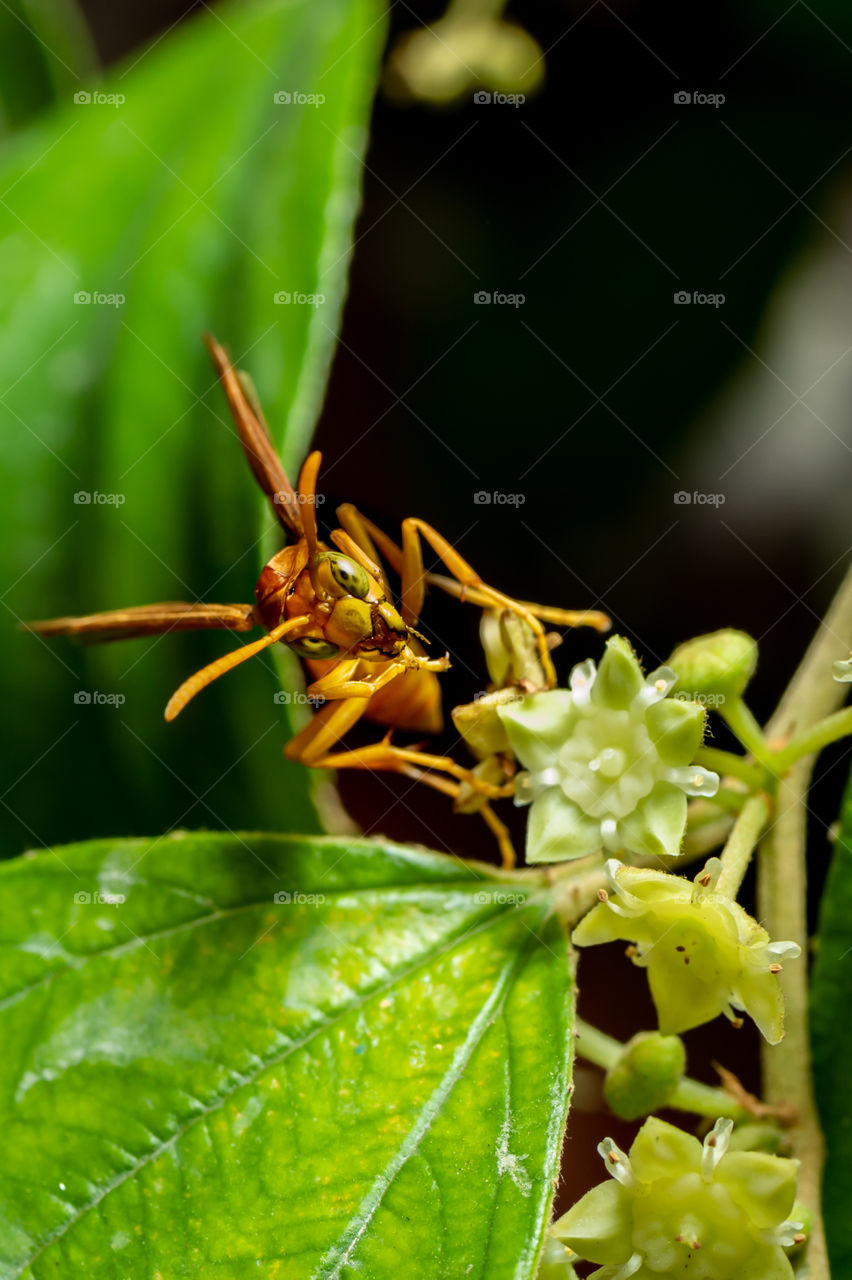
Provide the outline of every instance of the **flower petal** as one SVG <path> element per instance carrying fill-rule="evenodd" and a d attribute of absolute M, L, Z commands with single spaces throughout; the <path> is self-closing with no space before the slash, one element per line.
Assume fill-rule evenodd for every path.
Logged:
<path fill-rule="evenodd" d="M 798 1161 L 753 1151 L 749 1152 L 730 1152 L 719 1162 L 714 1177 L 727 1188 L 735 1202 L 761 1231 L 778 1226 L 788 1218 L 795 1202 Z"/>
<path fill-rule="evenodd" d="M 639 1131 L 630 1149 L 630 1160 L 638 1180 L 642 1184 L 651 1183 L 660 1178 L 671 1178 L 699 1170 L 702 1152 L 701 1143 L 694 1137 L 673 1125 L 655 1117 L 649 1117 Z"/>
<path fill-rule="evenodd" d="M 779 1043 L 783 1037 L 783 1024 L 784 1008 L 782 992 L 776 975 L 767 971 L 750 971 L 746 969 L 740 976 L 733 994 L 735 1001 L 749 1014 L 768 1043 L 773 1044 Z"/>
<path fill-rule="evenodd" d="M 781 1248 L 768 1244 L 759 1244 L 748 1258 L 737 1266 L 737 1280 L 794 1280 L 795 1273 L 791 1264 Z"/>
<path fill-rule="evenodd" d="M 570 691 L 555 689 L 530 695 L 497 708 L 498 714 L 507 732 L 512 749 L 525 768 L 535 772 L 556 765 L 557 753 L 570 734 L 578 715 Z"/>
<path fill-rule="evenodd" d="M 619 834 L 626 850 L 651 856 L 676 856 L 679 852 L 687 821 L 687 798 L 679 788 L 670 783 L 658 782 L 648 796 L 642 800 L 633 812 L 619 822 Z"/>
<path fill-rule="evenodd" d="M 613 636 L 607 641 L 605 653 L 599 665 L 591 696 L 594 704 L 616 710 L 627 710 L 635 697 L 644 686 L 644 675 L 629 643 L 622 636 Z"/>
<path fill-rule="evenodd" d="M 697 703 L 673 698 L 667 698 L 647 708 L 645 715 L 645 725 L 663 763 L 669 767 L 690 764 L 702 743 L 706 716 L 704 708 Z"/>
<path fill-rule="evenodd" d="M 587 817 L 573 801 L 569 800 L 558 787 L 550 787 L 533 801 L 527 826 L 526 858 L 529 863 L 555 862 L 585 856 L 600 848 L 600 822 Z"/>
<path fill-rule="evenodd" d="M 618 1264 L 627 1262 L 633 1254 L 631 1200 L 630 1195 L 615 1181 L 607 1180 L 586 1193 L 572 1208 L 551 1227 L 550 1233 L 585 1259 L 600 1264 Z"/>

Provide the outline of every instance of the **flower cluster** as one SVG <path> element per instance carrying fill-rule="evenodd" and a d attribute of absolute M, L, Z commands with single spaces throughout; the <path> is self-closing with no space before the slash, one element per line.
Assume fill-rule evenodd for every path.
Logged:
<path fill-rule="evenodd" d="M 608 1138 L 597 1147 L 613 1180 L 593 1188 L 551 1228 L 551 1234 L 585 1260 L 602 1265 L 589 1280 L 678 1280 L 686 1275 L 696 1280 L 793 1280 L 793 1270 L 784 1250 L 800 1241 L 801 1224 L 788 1220 L 795 1201 L 797 1161 L 759 1152 L 728 1151 L 732 1121 L 719 1119 L 703 1143 L 664 1121 L 652 1117 L 644 1123 L 627 1156 Z"/>
<path fill-rule="evenodd" d="M 793 942 L 771 942 L 767 933 L 734 899 L 713 891 L 722 864 L 714 857 L 693 882 L 655 870 L 629 867 L 610 859 L 605 865 L 611 892 L 574 928 L 573 941 L 581 947 L 621 939 L 634 943 L 631 954 L 635 964 L 646 967 L 662 1033 L 680 1033 L 723 1014 L 736 1021 L 735 1009 L 749 1013 L 768 1042 L 777 1043 L 783 1037 L 783 1001 L 777 978 L 782 960 L 798 958 L 801 949 Z"/>
<path fill-rule="evenodd" d="M 663 666 L 646 678 L 627 641 L 617 636 L 610 639 L 599 668 L 590 659 L 572 670 L 569 690 L 556 689 L 535 693 L 497 708 L 512 750 L 527 771 L 517 776 L 516 803 L 532 805 L 527 835 L 527 861 L 537 863 L 581 857 L 602 847 L 608 851 L 671 856 L 679 852 L 687 821 L 687 795 L 713 796 L 719 784 L 718 776 L 691 763 L 703 739 L 706 712 L 698 703 L 668 697 L 677 679 L 673 671 Z"/>

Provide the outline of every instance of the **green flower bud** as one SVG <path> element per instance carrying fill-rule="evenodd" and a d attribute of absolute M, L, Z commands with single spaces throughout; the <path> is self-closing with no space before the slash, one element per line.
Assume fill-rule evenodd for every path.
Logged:
<path fill-rule="evenodd" d="M 464 16 L 450 13 L 429 27 L 422 27 L 403 36 L 392 51 L 386 76 L 387 89 L 394 96 L 404 99 L 420 99 L 440 105 L 453 102 L 479 85 L 499 92 L 531 94 L 541 84 L 544 66 L 540 47 L 532 36 L 520 26 L 488 16 Z"/>
<path fill-rule="evenodd" d="M 652 1116 L 644 1123 L 627 1156 L 608 1138 L 597 1147 L 613 1180 L 595 1187 L 551 1228 L 551 1233 L 587 1261 L 603 1264 L 588 1280 L 681 1280 L 688 1275 L 692 1280 L 793 1280 L 793 1271 L 784 1251 L 798 1236 L 801 1223 L 788 1219 L 794 1204 L 798 1161 L 759 1153 L 728 1152 L 732 1121 L 719 1120 L 703 1142 Z"/>
<path fill-rule="evenodd" d="M 669 660 L 669 665 L 677 675 L 677 692 L 689 698 L 714 703 L 741 696 L 753 674 L 757 663 L 758 651 L 756 642 L 746 633 L 731 629 L 725 629 L 687 641 L 676 649 Z"/>
<path fill-rule="evenodd" d="M 690 763 L 703 735 L 705 712 L 698 704 L 666 699 L 676 680 L 669 668 L 660 668 L 646 678 L 628 643 L 618 635 L 609 640 L 600 666 L 588 661 L 573 668 L 569 690 L 547 690 L 497 707 L 513 751 L 527 772 L 517 775 L 516 804 L 533 804 L 527 831 L 527 861 L 550 862 L 583 856 L 601 848 L 657 856 L 678 854 L 686 824 L 688 795 L 714 795 L 719 776 Z"/>
<path fill-rule="evenodd" d="M 480 637 L 491 682 L 498 689 L 508 686 L 523 686 L 527 688 L 545 688 L 547 683 L 541 664 L 536 636 L 528 624 L 516 614 L 508 610 L 487 609 L 483 611 L 480 623 Z"/>
<path fill-rule="evenodd" d="M 605 864 L 611 892 L 580 921 L 573 934 L 575 945 L 584 946 L 624 939 L 634 943 L 632 962 L 648 970 L 649 984 L 657 1010 L 660 1029 L 665 1035 L 683 1032 L 723 1014 L 736 1022 L 735 1010 L 747 1011 L 769 1043 L 777 1043 L 783 1037 L 783 1001 L 777 978 L 781 960 L 798 958 L 801 949 L 794 943 L 771 943 L 768 933 L 731 898 L 713 891 L 721 866 L 719 858 L 713 858 L 691 884 L 687 879 L 655 870 L 630 867 L 611 859 Z"/>
<path fill-rule="evenodd" d="M 576 1272 L 571 1263 L 570 1259 L 575 1256 L 560 1242 L 551 1236 L 546 1236 L 536 1280 L 577 1280 Z"/>
<path fill-rule="evenodd" d="M 512 689 L 501 689 L 484 695 L 469 703 L 458 706 L 451 711 L 454 725 L 470 750 L 479 758 L 495 754 L 509 753 L 510 749 L 508 735 L 498 712 L 499 706 L 518 701 L 518 692 Z"/>
<path fill-rule="evenodd" d="M 684 1073 L 686 1064 L 685 1050 L 679 1036 L 665 1036 L 657 1032 L 638 1033 L 625 1047 L 618 1062 L 607 1073 L 604 1084 L 604 1096 L 614 1114 L 625 1120 L 635 1119 L 666 1106 Z"/>

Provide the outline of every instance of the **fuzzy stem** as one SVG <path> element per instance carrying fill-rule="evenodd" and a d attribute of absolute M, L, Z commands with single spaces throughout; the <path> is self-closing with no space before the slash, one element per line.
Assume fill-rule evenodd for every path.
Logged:
<path fill-rule="evenodd" d="M 673 1091 L 666 1105 L 678 1110 L 687 1111 L 709 1118 L 728 1117 L 735 1119 L 744 1119 L 748 1114 L 730 1095 L 720 1089 L 683 1077 Z M 627 1046 L 580 1019 L 575 1020 L 578 1055 L 607 1071 L 616 1065 Z"/>
<path fill-rule="evenodd" d="M 787 1035 L 778 1047 L 763 1046 L 764 1092 L 768 1102 L 778 1104 L 791 1099 L 799 1109 L 799 1122 L 793 1133 L 796 1151 L 800 1159 L 799 1196 L 813 1212 L 813 1228 L 808 1248 L 809 1280 L 827 1280 L 830 1275 L 820 1205 L 823 1157 L 823 1141 L 813 1095 L 809 1038 L 807 965 L 804 961 L 785 966 L 780 976 L 787 1012 Z M 786 777 L 779 779 L 776 822 L 762 841 L 759 858 L 758 903 L 760 915 L 774 937 L 798 941 L 807 956 L 806 875 L 805 848 L 808 789 L 814 760 L 812 755 L 797 762 Z M 794 733 L 803 734 L 836 709 L 847 691 L 831 678 L 832 663 L 848 656 L 852 631 L 852 571 L 850 567 L 829 610 L 767 728 L 768 740 L 789 740 Z"/>
<path fill-rule="evenodd" d="M 774 767 L 779 774 L 784 772 L 803 757 L 817 752 L 829 744 L 852 734 L 852 707 L 846 707 L 820 721 L 809 729 L 796 735 L 782 748 L 774 753 Z"/>
<path fill-rule="evenodd" d="M 722 871 L 715 887 L 715 892 L 726 895 L 732 899 L 736 897 L 756 846 L 768 820 L 770 811 L 768 799 L 763 793 L 751 797 L 747 800 L 732 829 L 721 855 Z"/>
<path fill-rule="evenodd" d="M 734 753 L 716 748 L 704 746 L 694 755 L 695 762 L 723 775 L 737 778 L 756 790 L 765 783 L 766 772 L 761 766 L 751 763 L 743 757 Z"/>
<path fill-rule="evenodd" d="M 771 768 L 771 754 L 768 750 L 763 730 L 751 711 L 740 697 L 733 697 L 726 700 L 719 708 L 719 713 L 745 748 L 764 766 Z"/>

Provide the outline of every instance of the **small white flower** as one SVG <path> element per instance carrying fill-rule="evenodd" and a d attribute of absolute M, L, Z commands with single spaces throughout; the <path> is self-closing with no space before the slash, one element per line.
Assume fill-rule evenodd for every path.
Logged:
<path fill-rule="evenodd" d="M 516 779 L 516 804 L 532 803 L 527 842 L 527 861 L 548 862 L 582 856 L 602 847 L 613 852 L 625 850 L 652 855 L 677 855 L 686 825 L 687 795 L 713 796 L 719 785 L 718 775 L 690 763 L 702 741 L 706 713 L 698 703 L 667 698 L 677 680 L 671 669 L 662 666 L 646 678 L 625 639 L 613 636 L 598 669 L 590 659 L 573 669 L 569 690 L 542 691 L 498 709 L 513 751 L 527 770 Z"/>

